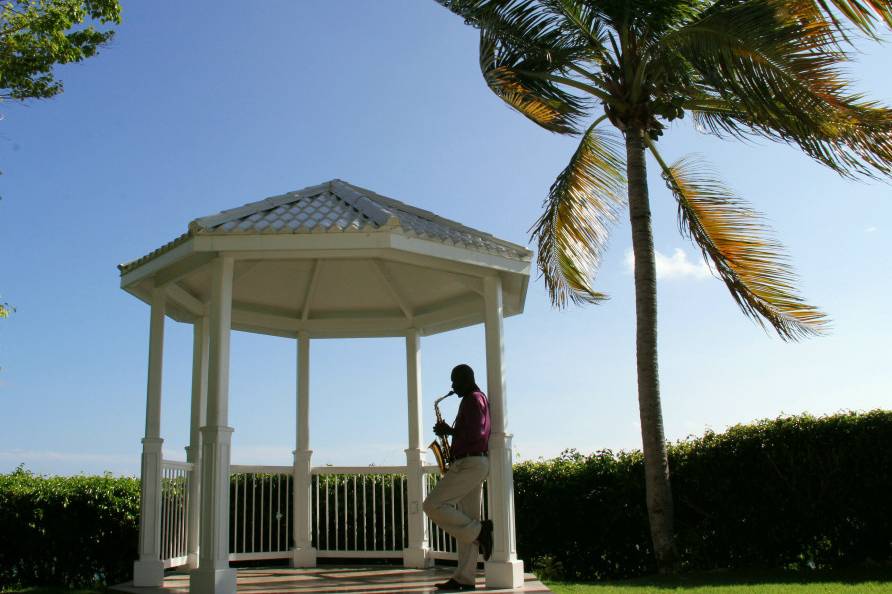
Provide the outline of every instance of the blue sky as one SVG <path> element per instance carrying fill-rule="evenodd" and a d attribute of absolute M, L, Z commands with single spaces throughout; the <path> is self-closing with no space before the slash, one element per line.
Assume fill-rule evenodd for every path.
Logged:
<path fill-rule="evenodd" d="M 116 265 L 147 253 L 185 231 L 190 219 L 338 177 L 525 245 L 548 188 L 575 148 L 576 140 L 548 134 L 509 109 L 486 88 L 477 69 L 476 33 L 432 1 L 341 2 L 181 3 L 173 12 L 145 2 L 125 1 L 124 20 L 113 43 L 88 62 L 58 69 L 66 91 L 52 101 L 0 105 L 0 245 L 3 255 L 0 296 L 18 308 L 0 327 L 0 473 L 23 463 L 43 473 L 137 473 L 145 406 L 149 308 L 120 289 Z M 696 250 L 677 232 L 674 203 L 649 164 L 656 248 L 664 258 L 659 284 L 660 366 L 666 434 L 671 440 L 775 415 L 889 408 L 892 391 L 890 332 L 892 185 L 845 181 L 787 146 L 722 141 L 699 134 L 683 119 L 660 142 L 668 159 L 695 151 L 711 161 L 727 183 L 767 215 L 794 259 L 804 296 L 830 313 L 834 330 L 830 336 L 787 345 L 742 316 L 720 281 L 702 273 Z M 519 460 L 555 455 L 562 450 L 630 449 L 640 446 L 634 367 L 634 315 L 628 223 L 624 218 L 616 228 L 597 284 L 613 298 L 601 306 L 555 311 L 548 305 L 541 280 L 532 279 L 525 313 L 505 322 L 509 425 Z M 401 339 L 314 341 L 311 356 L 311 443 L 316 464 L 400 464 L 406 442 L 404 345 Z M 234 463 L 288 464 L 294 444 L 295 345 L 293 340 L 234 333 L 232 345 L 231 420 Z M 188 438 L 192 327 L 168 321 L 164 368 L 162 433 L 167 457 L 182 459 Z M 484 377 L 483 328 L 477 327 L 422 340 L 425 434 L 433 424 L 432 399 L 448 390 L 448 372 L 456 362 L 468 362 Z M 887 73 L 892 47 L 864 44 L 851 71 L 859 89 L 892 104 L 892 82 Z"/>

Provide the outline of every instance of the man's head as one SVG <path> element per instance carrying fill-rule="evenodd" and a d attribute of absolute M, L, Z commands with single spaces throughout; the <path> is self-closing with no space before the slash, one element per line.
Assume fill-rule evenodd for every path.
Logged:
<path fill-rule="evenodd" d="M 479 387 L 475 383 L 474 373 L 471 367 L 465 364 L 460 364 L 453 368 L 451 374 L 452 388 L 455 393 L 462 397 L 476 390 L 479 391 Z"/>

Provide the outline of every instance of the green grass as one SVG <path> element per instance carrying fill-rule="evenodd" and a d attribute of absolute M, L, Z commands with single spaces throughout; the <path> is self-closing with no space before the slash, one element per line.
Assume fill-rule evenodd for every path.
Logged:
<path fill-rule="evenodd" d="M 836 594 L 865 594 L 892 593 L 892 570 L 888 569 L 825 572 L 759 572 L 725 571 L 690 574 L 672 577 L 652 577 L 596 583 L 579 583 L 543 581 L 555 594 L 668 594 L 674 592 L 689 594 L 803 594 L 807 593 Z"/>

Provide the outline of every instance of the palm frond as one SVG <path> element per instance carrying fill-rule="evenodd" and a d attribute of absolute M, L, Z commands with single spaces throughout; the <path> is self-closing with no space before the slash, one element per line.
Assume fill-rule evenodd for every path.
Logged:
<path fill-rule="evenodd" d="M 819 20 L 804 22 L 783 11 L 779 0 L 748 0 L 743 2 L 720 1 L 702 13 L 700 17 L 665 35 L 661 43 L 683 55 L 700 74 L 704 84 L 722 96 L 737 96 L 756 114 L 771 113 L 801 94 L 800 101 L 819 101 L 820 94 L 835 95 L 846 86 L 837 66 L 846 60 L 846 54 L 837 48 L 837 39 L 830 24 Z M 790 108 L 799 107 L 795 102 Z"/>
<path fill-rule="evenodd" d="M 466 23 L 481 30 L 486 30 L 503 44 L 512 46 L 517 51 L 532 57 L 560 60 L 559 56 L 563 55 L 564 61 L 587 51 L 584 43 L 580 44 L 571 36 L 566 35 L 567 21 L 563 14 L 540 0 L 435 0 L 455 14 L 464 18 Z"/>
<path fill-rule="evenodd" d="M 545 211 L 530 231 L 538 246 L 538 266 L 545 280 L 547 290 L 553 305 L 563 307 L 569 304 L 596 303 L 606 299 L 606 295 L 594 290 L 592 284 L 608 240 L 609 231 L 626 202 L 625 191 L 625 167 L 622 142 L 614 133 L 596 128 L 602 117 L 587 130 L 569 163 L 552 185 L 544 205 Z"/>
<path fill-rule="evenodd" d="M 616 58 L 610 54 L 609 48 L 608 27 L 609 19 L 599 8 L 598 3 L 592 3 L 585 0 L 540 0 L 542 4 L 550 9 L 552 13 L 564 16 L 560 28 L 563 34 L 572 39 L 571 43 L 575 46 L 588 49 L 591 58 L 594 62 L 601 63 Z"/>
<path fill-rule="evenodd" d="M 494 34 L 487 30 L 482 30 L 480 41 L 480 66 L 485 82 L 495 94 L 526 117 L 547 130 L 562 134 L 577 134 L 579 120 L 590 107 L 588 102 L 565 91 L 555 83 L 527 74 L 539 70 L 549 71 L 551 65 L 530 57 L 499 41 Z"/>
<path fill-rule="evenodd" d="M 714 133 L 729 133 L 739 136 L 754 134 L 797 145 L 810 156 L 844 176 L 889 176 L 892 171 L 892 110 L 848 91 L 848 83 L 841 75 L 840 67 L 847 59 L 846 54 L 838 49 L 838 39 L 829 23 L 818 18 L 808 21 L 798 17 L 777 0 L 749 0 L 744 2 L 718 2 L 699 19 L 667 35 L 664 41 L 685 57 L 700 76 L 700 84 L 707 99 L 701 107 L 694 106 L 699 122 Z"/>
<path fill-rule="evenodd" d="M 771 120 L 754 116 L 742 102 L 729 98 L 695 99 L 686 103 L 686 108 L 691 110 L 696 129 L 721 137 L 729 136 L 739 139 L 757 136 L 794 145 L 815 160 L 847 178 L 892 176 L 892 110 L 875 102 L 866 102 L 856 96 L 839 102 L 832 113 L 822 119 L 818 113 L 813 113 L 814 129 L 809 133 L 805 122 L 792 113 L 781 110 Z"/>
<path fill-rule="evenodd" d="M 875 27 L 879 21 L 892 29 L 892 3 L 887 0 L 804 0 L 790 3 L 791 9 L 798 14 L 808 15 L 815 12 L 819 12 L 838 29 L 845 36 L 846 23 L 853 25 L 862 32 L 875 39 L 879 38 Z"/>
<path fill-rule="evenodd" d="M 574 67 L 574 62 L 590 58 L 598 50 L 592 47 L 590 40 L 579 34 L 567 34 L 571 30 L 579 31 L 561 11 L 539 0 L 437 0 L 442 4 L 480 30 L 480 66 L 485 81 L 491 90 L 512 107 L 539 125 L 553 132 L 564 134 L 579 134 L 579 120 L 589 110 L 590 102 L 565 90 L 553 78 L 564 79 Z"/>
<path fill-rule="evenodd" d="M 805 302 L 798 294 L 795 286 L 797 278 L 782 245 L 774 238 L 772 231 L 763 218 L 717 179 L 713 173 L 699 161 L 689 158 L 682 159 L 671 165 L 665 164 L 651 143 L 651 150 L 663 169 L 663 178 L 678 202 L 679 227 L 682 234 L 699 246 L 705 258 L 727 287 L 735 301 L 744 313 L 764 327 L 767 321 L 784 341 L 824 334 L 828 321 L 824 313 Z"/>

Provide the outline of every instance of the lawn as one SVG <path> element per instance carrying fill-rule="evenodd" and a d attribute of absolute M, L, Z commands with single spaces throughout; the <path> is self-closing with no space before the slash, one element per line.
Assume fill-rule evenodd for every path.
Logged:
<path fill-rule="evenodd" d="M 682 592 L 686 594 L 798 594 L 803 593 L 856 594 L 892 593 L 892 570 L 888 569 L 827 572 L 745 572 L 733 571 L 690 574 L 673 577 L 654 577 L 596 583 L 543 582 L 556 594 L 634 594 Z"/>

